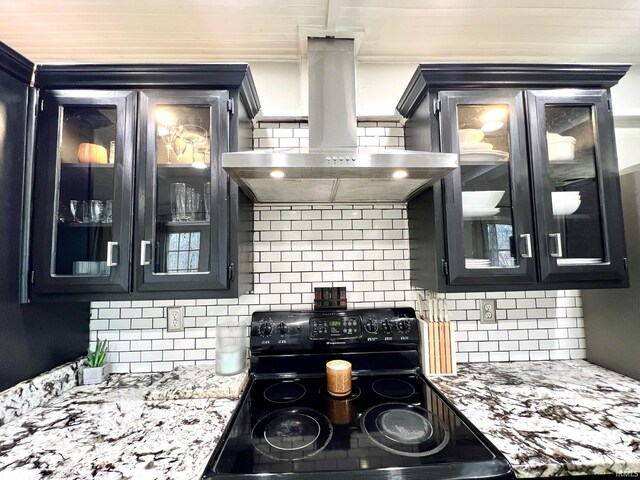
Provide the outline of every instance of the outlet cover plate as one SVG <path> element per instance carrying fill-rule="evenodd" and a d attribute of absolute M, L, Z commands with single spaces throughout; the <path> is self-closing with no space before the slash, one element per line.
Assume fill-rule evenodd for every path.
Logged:
<path fill-rule="evenodd" d="M 167 324 L 167 332 L 179 332 L 184 331 L 184 306 L 173 306 L 166 308 Z"/>
<path fill-rule="evenodd" d="M 480 315 L 481 323 L 486 324 L 491 324 L 496 323 L 496 299 L 480 299 Z"/>

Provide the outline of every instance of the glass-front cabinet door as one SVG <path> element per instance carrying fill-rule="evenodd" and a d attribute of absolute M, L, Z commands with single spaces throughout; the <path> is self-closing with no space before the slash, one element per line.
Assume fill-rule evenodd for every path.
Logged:
<path fill-rule="evenodd" d="M 528 175 L 528 160 L 526 146 L 523 99 L 522 91 L 503 90 L 441 92 L 439 96 L 441 111 L 440 119 L 442 151 L 460 153 L 460 167 L 445 179 L 445 187 L 447 259 L 450 285 L 464 285 L 486 283 L 532 283 L 535 279 L 534 244 Z"/>
<path fill-rule="evenodd" d="M 228 91 L 147 91 L 140 93 L 138 187 L 138 222 L 136 246 L 136 284 L 139 291 L 209 290 L 227 288 L 228 180 L 221 167 L 222 153 L 228 151 L 228 116 L 227 109 Z"/>
<path fill-rule="evenodd" d="M 133 146 L 135 106 L 135 94 L 127 91 L 49 91 L 42 96 L 38 121 L 38 130 L 33 241 L 34 247 L 34 289 L 41 293 L 106 292 L 126 292 L 129 288 Z"/>
<path fill-rule="evenodd" d="M 535 189 L 541 281 L 568 280 L 615 280 L 624 278 L 625 253 L 613 127 L 606 90 L 542 90 L 527 92 L 531 144 L 532 168 Z"/>

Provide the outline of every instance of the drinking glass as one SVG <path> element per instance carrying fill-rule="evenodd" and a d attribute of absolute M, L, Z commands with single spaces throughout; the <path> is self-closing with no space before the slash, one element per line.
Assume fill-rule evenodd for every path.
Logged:
<path fill-rule="evenodd" d="M 211 197 L 211 183 L 207 181 L 204 185 L 204 201 L 205 215 L 205 219 L 208 220 L 210 219 Z"/>
<path fill-rule="evenodd" d="M 174 129 L 173 142 L 172 147 L 177 156 L 177 163 L 181 163 L 182 158 L 185 153 L 187 148 L 187 144 L 184 140 L 185 132 L 184 126 L 180 125 Z"/>
<path fill-rule="evenodd" d="M 113 200 L 106 200 L 105 204 L 104 213 L 102 218 L 102 222 L 106 224 L 111 224 L 113 221 Z"/>
<path fill-rule="evenodd" d="M 186 216 L 186 192 L 187 187 L 185 183 L 172 183 L 170 186 L 171 208 L 173 221 L 183 221 Z"/>
<path fill-rule="evenodd" d="M 91 221 L 91 203 L 88 201 L 83 200 L 81 203 L 80 207 L 81 217 L 82 218 L 81 222 L 84 223 L 90 223 Z"/>
<path fill-rule="evenodd" d="M 69 221 L 69 210 L 67 206 L 65 205 L 60 205 L 58 213 L 58 220 L 60 223 L 64 223 Z"/>
<path fill-rule="evenodd" d="M 102 221 L 104 212 L 104 202 L 101 200 L 90 200 L 90 219 L 91 223 L 99 223 Z"/>
<path fill-rule="evenodd" d="M 193 192 L 193 209 L 192 218 L 193 220 L 197 220 L 201 218 L 201 212 L 200 208 L 201 200 L 201 194 Z"/>
<path fill-rule="evenodd" d="M 194 207 L 194 188 L 187 184 L 186 191 L 186 204 L 184 220 L 188 221 L 193 219 Z"/>
<path fill-rule="evenodd" d="M 70 205 L 69 207 L 73 222 L 80 223 L 81 221 L 81 215 L 79 210 L 80 206 L 80 202 L 77 200 L 70 200 Z"/>

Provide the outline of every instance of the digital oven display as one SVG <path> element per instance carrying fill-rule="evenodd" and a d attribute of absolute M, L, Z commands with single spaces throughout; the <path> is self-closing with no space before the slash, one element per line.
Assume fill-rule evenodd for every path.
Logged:
<path fill-rule="evenodd" d="M 360 317 L 323 317 L 325 318 L 315 317 L 310 320 L 310 337 L 318 339 L 324 338 L 328 339 L 335 338 L 358 338 L 361 334 L 360 321 Z"/>

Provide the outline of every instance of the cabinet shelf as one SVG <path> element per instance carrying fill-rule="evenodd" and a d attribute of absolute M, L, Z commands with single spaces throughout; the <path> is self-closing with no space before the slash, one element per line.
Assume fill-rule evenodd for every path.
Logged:
<path fill-rule="evenodd" d="M 108 164 L 102 163 L 66 163 L 62 162 L 61 165 L 63 169 L 114 169 L 114 164 L 106 163 Z"/>
<path fill-rule="evenodd" d="M 83 223 L 77 222 L 65 222 L 59 221 L 57 225 L 74 228 L 112 228 L 112 223 L 108 223 L 84 222 Z"/>
<path fill-rule="evenodd" d="M 205 164 L 206 168 L 198 168 L 194 167 L 192 163 L 186 163 L 182 164 L 157 164 L 157 168 L 161 170 L 186 170 L 201 171 L 210 168 L 210 164 L 208 163 Z"/>
<path fill-rule="evenodd" d="M 193 221 L 172 221 L 164 222 L 162 225 L 166 227 L 177 228 L 201 227 L 207 227 L 211 224 L 209 220 L 197 220 Z"/>

